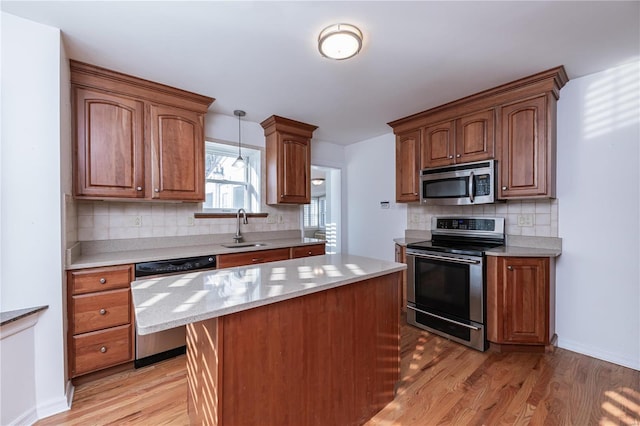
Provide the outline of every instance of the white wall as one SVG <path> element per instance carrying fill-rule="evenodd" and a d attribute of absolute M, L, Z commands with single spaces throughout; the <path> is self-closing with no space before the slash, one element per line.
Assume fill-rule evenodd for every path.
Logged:
<path fill-rule="evenodd" d="M 633 64 L 570 81 L 562 90 L 558 108 L 558 197 L 560 201 L 559 234 L 563 241 L 563 253 L 557 262 L 557 333 L 561 347 L 640 370 L 640 174 L 640 122 L 640 61 Z"/>
<path fill-rule="evenodd" d="M 403 237 L 407 224 L 407 205 L 395 203 L 395 136 L 390 133 L 345 147 L 347 190 L 348 253 L 393 261 L 395 256 L 393 238 Z M 390 205 L 389 209 L 381 209 L 380 201 L 388 201 Z"/>
<path fill-rule="evenodd" d="M 40 418 L 68 408 L 65 394 L 64 329 L 62 234 L 61 135 L 69 130 L 61 125 L 61 78 L 69 78 L 61 75 L 61 46 L 59 30 L 2 13 L 2 119 L 0 217 L 1 240 L 0 307 L 3 311 L 39 305 L 48 305 L 35 327 L 35 372 L 37 413 Z"/>

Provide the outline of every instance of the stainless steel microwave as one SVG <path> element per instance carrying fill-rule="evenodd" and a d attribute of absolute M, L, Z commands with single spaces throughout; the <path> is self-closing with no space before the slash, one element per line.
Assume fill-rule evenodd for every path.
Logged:
<path fill-rule="evenodd" d="M 424 169 L 420 173 L 420 182 L 421 188 L 420 197 L 421 203 L 428 205 L 469 205 L 495 203 L 495 160 L 487 160 L 478 162 Z"/>

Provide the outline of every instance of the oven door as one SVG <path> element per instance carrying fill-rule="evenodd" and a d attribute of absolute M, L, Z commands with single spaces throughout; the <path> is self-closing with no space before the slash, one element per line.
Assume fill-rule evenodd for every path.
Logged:
<path fill-rule="evenodd" d="M 483 257 L 459 255 L 407 249 L 408 274 L 407 297 L 407 322 L 411 324 L 483 351 L 487 348 L 484 324 L 484 266 Z"/>

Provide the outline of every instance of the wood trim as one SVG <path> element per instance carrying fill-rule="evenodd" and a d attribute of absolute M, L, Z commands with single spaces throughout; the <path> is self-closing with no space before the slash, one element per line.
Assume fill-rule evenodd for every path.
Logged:
<path fill-rule="evenodd" d="M 259 124 L 263 127 L 266 136 L 276 131 L 281 132 L 288 133 L 310 139 L 312 138 L 312 133 L 319 127 L 317 126 L 275 115 L 273 115 Z"/>
<path fill-rule="evenodd" d="M 194 219 L 210 219 L 237 218 L 237 213 L 194 213 Z M 247 218 L 265 218 L 270 215 L 267 213 L 246 213 Z"/>
<path fill-rule="evenodd" d="M 495 107 L 503 103 L 533 95 L 551 92 L 555 98 L 559 100 L 559 91 L 569 80 L 563 65 L 536 74 L 513 81 L 454 101 L 396 120 L 387 123 L 393 130 L 397 134 L 408 130 L 426 126 L 426 124 L 447 120 L 458 116 L 488 108 Z"/>
<path fill-rule="evenodd" d="M 216 99 L 144 79 L 74 60 L 70 60 L 71 83 L 80 86 L 95 88 L 103 90 L 107 87 L 110 92 L 134 97 L 146 100 L 188 109 L 202 113 L 206 113 L 209 107 Z"/>

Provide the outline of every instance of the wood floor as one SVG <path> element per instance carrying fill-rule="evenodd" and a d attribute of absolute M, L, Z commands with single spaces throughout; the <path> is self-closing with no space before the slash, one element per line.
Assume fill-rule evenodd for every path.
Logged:
<path fill-rule="evenodd" d="M 545 354 L 502 354 L 489 351 L 482 353 L 403 324 L 401 355 L 401 380 L 395 400 L 368 422 L 366 426 L 416 425 L 640 425 L 640 372 L 561 349 Z M 185 356 L 141 369 L 128 371 L 76 387 L 72 410 L 39 421 L 37 425 L 96 425 L 119 424 L 152 425 L 187 425 Z"/>

